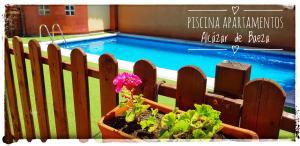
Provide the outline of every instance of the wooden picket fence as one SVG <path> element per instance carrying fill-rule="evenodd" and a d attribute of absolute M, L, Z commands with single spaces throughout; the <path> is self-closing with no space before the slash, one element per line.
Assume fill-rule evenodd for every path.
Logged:
<path fill-rule="evenodd" d="M 8 39 L 5 37 L 5 79 L 8 102 L 10 109 L 10 113 L 5 109 L 5 134 L 4 141 L 7 143 L 20 139 L 25 138 L 29 141 L 36 138 L 35 134 L 29 94 L 28 81 L 26 74 L 26 70 L 25 59 L 29 59 L 31 64 L 35 97 L 38 117 L 38 124 L 40 131 L 40 138 L 43 142 L 50 138 L 50 132 L 48 114 L 45 92 L 45 88 L 43 68 L 43 64 L 48 65 L 50 71 L 51 89 L 53 97 L 53 102 L 57 139 L 64 139 L 69 138 L 68 128 L 63 73 L 63 69 L 72 72 L 72 80 L 76 121 L 76 130 L 78 139 L 85 139 L 92 138 L 91 133 L 90 111 L 88 85 L 88 77 L 98 78 L 100 83 L 101 105 L 102 116 L 118 105 L 118 94 L 115 93 L 112 81 L 118 73 L 118 63 L 112 55 L 106 54 L 100 56 L 98 64 L 99 68 L 92 68 L 87 66 L 87 61 L 86 54 L 79 48 L 73 49 L 71 53 L 71 63 L 62 61 L 60 48 L 54 44 L 48 45 L 48 57 L 41 56 L 41 48 L 39 44 L 36 40 L 31 40 L 28 45 L 29 47 L 29 53 L 23 51 L 23 43 L 19 37 L 13 37 L 13 49 L 9 48 Z M 143 82 L 138 91 L 144 94 L 145 98 L 157 101 L 157 95 L 163 95 L 176 99 L 176 106 L 183 110 L 193 108 L 194 103 L 203 103 L 211 105 L 217 110 L 221 111 L 221 119 L 225 123 L 253 130 L 258 133 L 260 138 L 278 138 L 279 129 L 283 129 L 291 132 L 295 132 L 295 116 L 282 111 L 286 94 L 275 82 L 264 79 L 259 79 L 249 82 L 244 88 L 244 94 L 242 99 L 234 99 L 206 91 L 206 76 L 199 68 L 192 66 L 185 66 L 178 71 L 177 85 L 176 87 L 165 84 L 157 83 L 157 76 L 156 67 L 148 61 L 144 60 L 139 60 L 134 65 L 133 72 L 142 78 Z M 11 54 L 15 57 L 16 70 L 25 125 L 26 137 L 23 137 L 18 110 L 16 91 L 12 69 Z M 8 113 L 12 118 L 12 132 L 9 124 Z"/>

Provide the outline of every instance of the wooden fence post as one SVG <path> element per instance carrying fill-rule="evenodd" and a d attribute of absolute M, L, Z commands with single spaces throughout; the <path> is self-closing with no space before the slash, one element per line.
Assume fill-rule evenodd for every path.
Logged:
<path fill-rule="evenodd" d="M 140 77 L 142 81 L 142 85 L 140 85 L 137 92 L 143 94 L 145 98 L 149 99 L 153 101 L 157 101 L 156 93 L 156 84 L 157 76 L 156 67 L 150 62 L 146 60 L 138 60 L 134 65 L 133 72 Z"/>
<path fill-rule="evenodd" d="M 17 103 L 15 86 L 14 81 L 12 67 L 11 61 L 11 57 L 9 51 L 9 47 L 8 40 L 5 36 L 5 80 L 8 98 L 9 105 L 11 113 L 12 122 L 13 124 L 14 138 L 17 142 L 18 140 L 18 139 L 22 138 L 22 134 L 20 121 L 19 116 L 18 107 Z"/>
<path fill-rule="evenodd" d="M 73 91 L 74 99 L 76 124 L 77 138 L 80 139 L 86 139 L 91 138 L 90 114 L 89 95 L 88 80 L 88 76 L 87 63 L 86 54 L 80 49 L 76 48 L 72 50 L 71 55 L 71 61 L 72 77 Z"/>
<path fill-rule="evenodd" d="M 118 105 L 118 95 L 115 91 L 115 88 L 113 84 L 113 80 L 118 74 L 118 63 L 117 61 L 112 55 L 108 54 L 104 54 L 102 55 L 101 55 L 98 62 L 99 64 L 100 89 L 101 99 L 101 110 L 102 116 L 109 112 L 111 110 Z"/>
<path fill-rule="evenodd" d="M 29 52 L 31 64 L 32 71 L 32 75 L 34 87 L 35 96 L 37 111 L 40 132 L 41 140 L 44 142 L 48 139 L 50 138 L 50 132 L 48 116 L 48 112 L 46 100 L 45 89 L 44 78 L 43 67 L 41 59 L 41 49 L 39 44 L 38 41 L 34 40 L 30 40 L 29 43 Z"/>
<path fill-rule="evenodd" d="M 244 64 L 237 62 L 233 62 L 229 61 L 225 62 L 224 61 L 216 65 L 215 78 L 214 89 L 214 93 L 222 95 L 226 97 L 232 98 L 241 99 L 243 94 L 243 89 L 245 85 L 250 79 L 251 69 L 251 65 L 249 64 Z"/>
<path fill-rule="evenodd" d="M 247 83 L 244 89 L 244 93 L 243 100 L 244 98 L 243 106 L 241 122 L 241 127 L 255 131 L 258 134 L 259 138 L 270 138 L 274 139 L 278 138 L 279 131 L 280 127 L 280 123 L 283 111 L 286 95 L 283 89 L 276 83 L 270 80 L 264 79 L 257 79 Z"/>
<path fill-rule="evenodd" d="M 176 97 L 176 106 L 180 108 L 178 109 L 184 110 L 193 109 L 195 103 L 202 104 L 204 103 L 205 94 L 206 90 L 206 85 L 207 79 L 205 74 L 198 68 L 194 66 L 185 66 L 178 71 Z"/>
<path fill-rule="evenodd" d="M 16 69 L 18 80 L 20 90 L 20 94 L 22 105 L 23 112 L 25 124 L 26 135 L 26 139 L 29 141 L 30 141 L 35 138 L 35 133 L 31 107 L 30 100 L 28 85 L 27 74 L 26 70 L 25 57 L 24 53 L 22 40 L 18 37 L 13 37 L 13 45 L 14 53 L 15 57 Z"/>
<path fill-rule="evenodd" d="M 49 44 L 51 45 L 48 45 L 48 60 L 50 72 L 51 85 L 52 89 L 52 93 L 54 109 L 56 128 L 57 138 L 60 139 L 64 139 L 69 138 L 68 124 L 67 119 L 66 105 L 65 96 L 64 84 L 62 66 L 62 62 L 60 49 L 57 45 L 53 44 Z"/>

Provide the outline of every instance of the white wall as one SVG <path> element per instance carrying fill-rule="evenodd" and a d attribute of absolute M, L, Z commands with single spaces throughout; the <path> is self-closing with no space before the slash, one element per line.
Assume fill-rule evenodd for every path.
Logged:
<path fill-rule="evenodd" d="M 88 28 L 89 32 L 94 31 L 100 31 L 104 30 L 109 29 L 110 25 L 110 18 L 109 5 L 88 5 Z"/>

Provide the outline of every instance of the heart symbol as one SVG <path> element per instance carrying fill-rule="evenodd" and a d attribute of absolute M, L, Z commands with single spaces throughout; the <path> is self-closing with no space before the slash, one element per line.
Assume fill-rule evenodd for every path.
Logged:
<path fill-rule="evenodd" d="M 239 6 L 232 6 L 232 10 L 234 15 L 238 12 L 239 8 Z"/>
<path fill-rule="evenodd" d="M 232 48 L 233 53 L 235 54 L 239 49 L 239 45 L 233 45 Z"/>

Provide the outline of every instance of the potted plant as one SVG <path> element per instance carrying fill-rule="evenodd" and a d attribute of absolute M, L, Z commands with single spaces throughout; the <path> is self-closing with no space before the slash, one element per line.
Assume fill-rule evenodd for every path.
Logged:
<path fill-rule="evenodd" d="M 219 118 L 220 112 L 215 110 L 209 105 L 201 104 L 203 105 L 195 104 L 195 108 L 187 111 L 182 111 L 177 108 L 173 109 L 144 98 L 142 94 L 135 94 L 137 88 L 142 82 L 138 76 L 126 72 L 119 75 L 114 79 L 113 83 L 116 87 L 116 92 L 121 94 L 121 95 L 125 100 L 122 102 L 114 109 L 102 117 L 98 123 L 98 125 L 101 131 L 103 139 L 213 139 L 221 139 L 225 138 L 230 139 L 254 139 L 259 138 L 255 132 L 245 129 L 229 125 L 221 122 Z"/>

